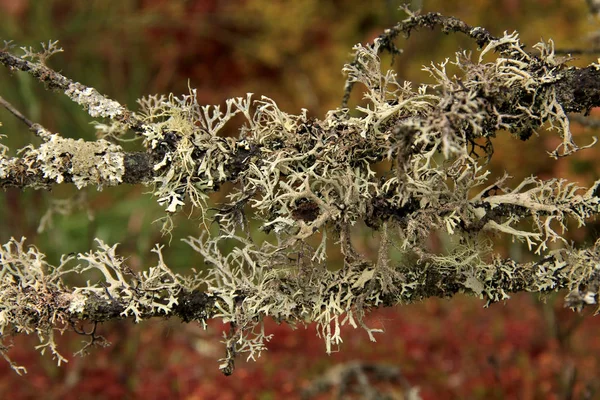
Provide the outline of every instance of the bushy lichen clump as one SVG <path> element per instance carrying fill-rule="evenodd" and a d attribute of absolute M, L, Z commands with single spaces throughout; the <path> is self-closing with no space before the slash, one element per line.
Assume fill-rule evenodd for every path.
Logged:
<path fill-rule="evenodd" d="M 262 327 L 266 316 L 291 324 L 316 322 L 329 352 L 341 342 L 340 326 L 347 324 L 364 327 L 373 341 L 375 331 L 364 324 L 363 317 L 368 308 L 417 301 L 430 296 L 447 297 L 462 291 L 492 302 L 508 298 L 511 292 L 569 289 L 568 304 L 574 308 L 596 303 L 600 289 L 598 245 L 582 250 L 570 248 L 562 236 L 570 219 L 581 225 L 599 212 L 598 181 L 589 191 L 559 179 L 541 180 L 534 176 L 514 185 L 507 175 L 491 183 L 487 163 L 493 154 L 491 138 L 504 129 L 525 140 L 545 123 L 558 130 L 563 142 L 550 156 L 567 156 L 580 149 L 573 141 L 559 83 L 573 70 L 555 57 L 551 42 L 536 45 L 539 55 L 527 53 L 515 33 L 496 38 L 484 31 L 436 14 L 413 15 L 369 45 L 356 45 L 354 61 L 345 66 L 349 91 L 355 83 L 363 85 L 365 102 L 352 114 L 347 107 L 330 111 L 322 120 L 308 117 L 306 109 L 296 116 L 284 112 L 269 98 L 252 99 L 252 95 L 226 100 L 224 107 L 198 105 L 194 89 L 184 96 L 152 96 L 140 100 L 140 113 L 134 114 L 89 88 L 57 78 L 65 92 L 94 116 L 112 118 L 111 124 L 97 124 L 106 139 L 114 139 L 132 128 L 141 139 L 152 169 L 140 183 L 153 185 L 153 193 L 169 215 L 187 204 L 199 211 L 204 221 L 218 224 L 218 234 L 212 234 L 204 223 L 198 236 L 185 239 L 210 268 L 185 277 L 170 272 L 157 246 L 158 265 L 141 274 L 130 271 L 114 247 L 100 242 L 97 250 L 74 257 L 82 264 L 67 269 L 70 258 L 54 269 L 35 248 L 24 249 L 23 241 L 10 241 L 0 255 L 3 274 L 0 328 L 36 332 L 60 359 L 52 340 L 52 331 L 72 318 L 99 321 L 116 316 L 133 316 L 136 321 L 156 315 L 177 315 L 189 321 L 189 304 L 198 304 L 194 319 L 220 318 L 232 326 L 225 338 L 227 351 L 220 368 L 230 374 L 236 353 L 258 356 L 271 336 Z M 29 179 L 23 186 L 41 186 L 69 181 L 78 185 L 114 185 L 123 181 L 125 152 L 105 139 L 93 143 L 66 139 L 43 130 L 41 147 L 27 147 L 18 158 L 0 157 L 0 180 L 14 184 L 17 176 Z M 426 67 L 434 81 L 414 89 L 410 82 L 399 83 L 393 70 L 382 72 L 379 55 L 400 32 L 436 24 L 470 35 L 482 48 L 478 56 L 458 52 L 452 62 L 460 73 L 450 77 L 446 71 L 449 60 Z M 496 256 L 488 233 L 505 234 L 524 242 L 541 260 L 523 264 Z M 380 248 L 375 260 L 364 259 L 351 244 L 350 232 L 359 221 L 380 232 Z M 67 272 L 85 273 L 90 270 L 100 271 L 103 280 L 83 287 L 66 287 L 59 278 Z M 234 182 L 226 203 L 211 211 L 206 193 L 218 190 L 224 182 Z M 448 233 L 451 246 L 443 254 L 433 253 L 426 243 L 429 235 Z M 327 245 L 339 246 L 344 257 L 344 267 L 334 271 L 327 263 Z M 249 229 L 249 211 L 272 240 L 256 241 Z M 238 138 L 224 137 L 221 131 L 238 115 L 244 120 Z M 375 172 L 375 164 L 386 161 L 391 168 L 382 176 Z M 549 251 L 548 242 L 563 242 L 564 249 Z"/>

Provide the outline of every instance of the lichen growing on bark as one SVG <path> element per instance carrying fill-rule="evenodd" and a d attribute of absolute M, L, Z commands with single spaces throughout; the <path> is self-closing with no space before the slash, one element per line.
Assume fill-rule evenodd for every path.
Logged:
<path fill-rule="evenodd" d="M 70 181 L 79 187 L 138 183 L 148 185 L 166 212 L 166 228 L 172 227 L 168 217 L 188 206 L 202 218 L 197 235 L 184 239 L 209 268 L 185 275 L 173 273 L 156 245 L 157 264 L 140 273 L 133 272 L 114 246 L 98 241 L 97 249 L 64 258 L 58 266 L 48 264 L 39 250 L 13 239 L 0 252 L 3 280 L 0 287 L 0 329 L 36 333 L 59 361 L 63 361 L 52 340 L 54 329 L 65 329 L 73 319 L 95 321 L 131 317 L 137 322 L 155 316 L 174 316 L 202 323 L 213 317 L 229 323 L 221 369 L 231 374 L 236 356 L 242 352 L 255 359 L 266 347 L 271 335 L 263 329 L 265 317 L 294 325 L 315 322 L 329 353 L 342 343 L 340 329 L 344 324 L 364 328 L 373 341 L 377 332 L 362 320 L 369 308 L 414 302 L 430 297 L 467 293 L 491 302 L 502 301 L 517 291 L 544 292 L 568 288 L 567 305 L 577 309 L 597 303 L 600 287 L 598 243 L 586 249 L 572 248 L 563 237 L 571 220 L 580 226 L 599 212 L 598 185 L 586 189 L 560 179 L 529 178 L 516 183 L 507 175 L 492 181 L 488 163 L 493 154 L 492 137 L 508 132 L 525 141 L 545 124 L 560 135 L 562 142 L 548 157 L 567 157 L 592 144 L 578 145 L 573 141 L 567 113 L 595 106 L 577 93 L 597 90 L 592 79 L 578 80 L 582 75 L 599 77 L 596 64 L 580 70 L 555 57 L 552 42 L 536 44 L 534 53 L 527 52 L 515 32 L 496 38 L 484 29 L 436 14 L 411 15 L 370 44 L 354 46 L 354 59 L 342 68 L 347 77 L 344 105 L 320 119 L 310 117 L 306 109 L 294 114 L 282 111 L 272 99 L 250 95 L 226 100 L 224 107 L 200 105 L 192 88 L 187 95 L 150 96 L 140 100 L 137 113 L 45 67 L 1 51 L 0 62 L 11 68 L 24 70 L 66 94 L 95 117 L 110 119 L 96 124 L 105 138 L 92 142 L 64 138 L 42 129 L 40 147 L 28 146 L 16 157 L 8 157 L 3 149 L 0 158 L 0 185 L 41 188 Z M 434 81 L 415 87 L 409 82 L 400 82 L 392 70 L 382 70 L 380 52 L 398 52 L 393 43 L 398 34 L 438 25 L 448 32 L 460 32 L 474 39 L 481 48 L 478 54 L 459 52 L 443 62 L 424 67 Z M 351 243 L 351 231 L 361 222 L 379 233 L 379 249 L 376 259 L 365 259 Z M 536 262 L 505 259 L 495 253 L 491 235 L 505 235 L 526 244 Z M 141 151 L 131 154 L 112 142 L 131 129 L 141 140 Z M 101 282 L 69 287 L 61 278 L 66 274 L 89 274 L 95 270 Z M 225 204 L 210 205 L 207 196 L 227 182 L 233 183 Z M 427 241 L 432 234 L 448 235 L 448 247 L 441 253 L 431 251 Z M 345 103 L 355 85 L 363 88 L 364 102 L 351 111 Z M 244 121 L 237 138 L 221 136 L 224 127 L 238 117 Z M 343 266 L 335 271 L 326 258 L 331 246 L 341 249 Z M 249 227 L 252 217 L 269 239 L 259 241 Z M 375 166 L 383 161 L 390 167 L 382 174 Z M 451 64 L 457 72 L 451 76 L 446 69 Z M 561 246 L 550 250 L 551 241 Z M 585 89 L 575 86 L 587 82 Z"/>

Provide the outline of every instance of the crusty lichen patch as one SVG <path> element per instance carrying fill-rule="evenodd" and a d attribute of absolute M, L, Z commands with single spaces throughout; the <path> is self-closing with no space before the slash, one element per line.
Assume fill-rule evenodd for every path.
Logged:
<path fill-rule="evenodd" d="M 90 87 L 86 87 L 78 83 L 72 83 L 64 93 L 74 101 L 84 107 L 92 117 L 97 117 L 114 118 L 124 114 L 124 108 L 116 101 L 109 99 L 102 95 L 96 90 Z"/>
<path fill-rule="evenodd" d="M 62 184 L 68 176 L 79 189 L 91 184 L 95 184 L 100 188 L 105 185 L 115 185 L 122 182 L 122 177 L 125 171 L 124 164 L 124 155 L 121 147 L 104 140 L 100 140 L 93 142 L 88 142 L 81 139 L 76 140 L 68 138 L 63 138 L 57 135 L 52 135 L 47 142 L 43 143 L 37 150 L 33 150 L 43 172 L 45 177 Z"/>

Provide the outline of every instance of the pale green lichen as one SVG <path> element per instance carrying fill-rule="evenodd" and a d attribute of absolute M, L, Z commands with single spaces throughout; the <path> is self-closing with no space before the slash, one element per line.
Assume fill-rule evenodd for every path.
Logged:
<path fill-rule="evenodd" d="M 141 117 L 146 126 L 143 134 L 145 146 L 163 156 L 154 166 L 154 170 L 158 172 L 154 182 L 155 186 L 154 195 L 158 197 L 158 202 L 165 207 L 167 212 L 175 212 L 185 204 L 185 199 L 189 200 L 194 207 L 206 210 L 206 191 L 214 190 L 221 183 L 227 181 L 230 177 L 224 168 L 237 146 L 236 141 L 232 138 L 219 138 L 218 134 L 228 121 L 241 112 L 251 122 L 250 107 L 252 103 L 250 94 L 245 98 L 236 98 L 227 100 L 224 113 L 219 106 L 202 106 L 197 103 L 195 89 L 190 89 L 190 94 L 179 97 L 151 96 L 139 101 L 141 108 Z"/>
<path fill-rule="evenodd" d="M 122 182 L 122 177 L 124 173 L 124 155 L 121 147 L 102 139 L 92 142 L 88 142 L 78 139 L 63 138 L 57 135 L 52 135 L 37 149 L 31 151 L 29 155 L 35 155 L 44 176 L 58 183 L 62 183 L 67 177 L 80 189 L 89 185 L 95 185 L 99 188 L 105 185 L 116 185 Z"/>
<path fill-rule="evenodd" d="M 177 296 L 183 288 L 179 277 L 170 270 L 164 263 L 159 245 L 153 251 L 159 256 L 159 262 L 156 267 L 152 267 L 140 274 L 136 274 L 124 264 L 124 259 L 116 254 L 117 245 L 109 246 L 97 239 L 99 249 L 78 255 L 77 259 L 87 264 L 78 269 L 79 274 L 91 270 L 99 271 L 103 278 L 103 285 L 91 284 L 73 290 L 73 294 L 88 297 L 92 293 L 99 297 L 114 298 L 127 305 L 120 315 L 125 317 L 133 316 L 136 322 L 140 322 L 144 314 L 154 315 L 161 314 L 167 315 L 171 313 L 173 306 L 177 305 Z M 166 303 L 160 300 L 167 299 Z"/>
<path fill-rule="evenodd" d="M 43 65 L 49 58 L 55 54 L 63 52 L 63 48 L 58 46 L 58 40 L 54 41 L 49 40 L 48 43 L 41 42 L 42 51 L 35 50 L 31 47 L 20 47 L 24 54 L 20 57 L 26 59 L 28 58 L 33 61 L 37 61 Z"/>
<path fill-rule="evenodd" d="M 87 110 L 90 116 L 95 117 L 115 118 L 124 114 L 125 108 L 115 101 L 107 98 L 99 93 L 96 89 L 84 86 L 78 83 L 72 83 L 64 93 L 72 100 Z"/>

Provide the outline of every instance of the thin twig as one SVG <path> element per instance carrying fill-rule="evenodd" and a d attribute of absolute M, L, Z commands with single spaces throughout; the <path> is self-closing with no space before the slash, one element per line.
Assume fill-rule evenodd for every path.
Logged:
<path fill-rule="evenodd" d="M 428 28 L 432 29 L 437 26 L 441 27 L 442 32 L 446 34 L 458 32 L 462 33 L 475 40 L 479 47 L 483 47 L 492 41 L 499 39 L 482 27 L 473 27 L 454 17 L 448 17 L 444 16 L 439 13 L 429 13 L 422 15 L 413 15 L 389 29 L 387 29 L 372 43 L 367 46 L 373 47 L 376 42 L 379 43 L 379 52 L 388 51 L 393 55 L 402 53 L 392 42 L 402 33 L 407 39 L 413 30 L 424 28 Z M 354 83 L 347 79 L 344 89 L 344 94 L 341 107 L 347 109 L 350 96 Z M 357 67 L 359 61 L 356 59 L 349 64 Z M 503 51 L 503 45 L 497 47 L 499 51 Z"/>
<path fill-rule="evenodd" d="M 10 103 L 2 97 L 0 95 L 0 104 L 16 117 L 28 126 L 30 130 L 40 137 L 45 137 L 51 133 L 41 125 L 30 120 L 26 117 Z"/>
<path fill-rule="evenodd" d="M 31 62 L 16 56 L 5 50 L 0 50 L 0 62 L 10 70 L 18 70 L 26 72 L 41 82 L 45 84 L 48 89 L 58 90 L 63 92 L 73 101 L 79 104 L 86 109 L 94 117 L 100 116 L 109 118 L 124 124 L 136 132 L 141 132 L 143 129 L 143 122 L 132 112 L 116 101 L 101 94 L 95 89 L 74 81 L 61 74 L 41 63 Z"/>
<path fill-rule="evenodd" d="M 0 95 L 0 104 L 4 107 L 15 116 L 27 125 L 30 129 L 33 127 L 34 123 L 30 120 L 27 118 L 11 104 L 2 97 Z"/>

